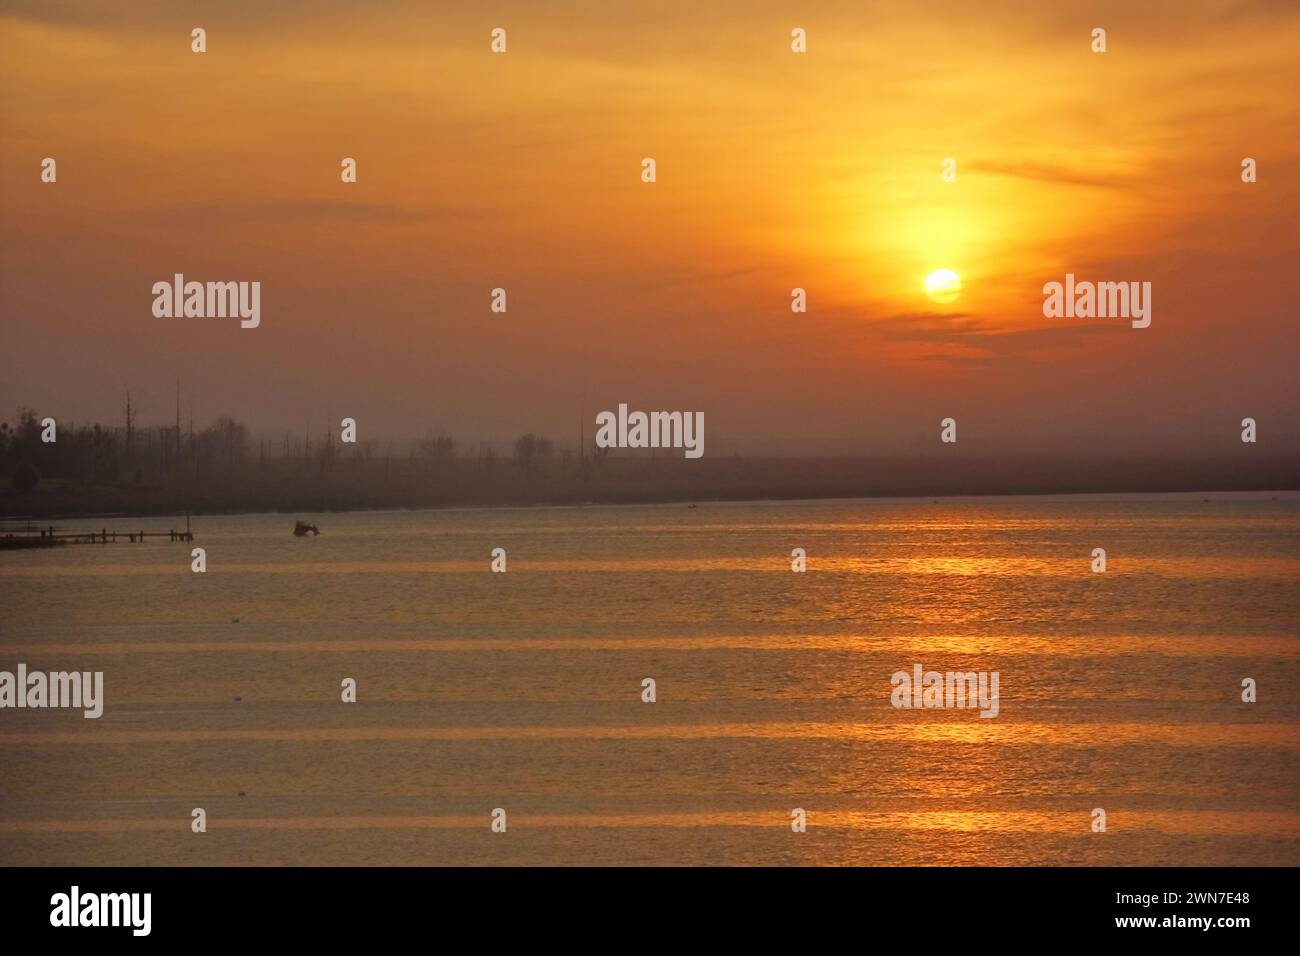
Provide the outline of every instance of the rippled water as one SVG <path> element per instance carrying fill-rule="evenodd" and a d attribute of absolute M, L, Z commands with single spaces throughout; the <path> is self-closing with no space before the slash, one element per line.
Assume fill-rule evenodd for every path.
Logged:
<path fill-rule="evenodd" d="M 207 549 L 208 573 L 190 573 L 190 545 L 151 541 L 0 554 L 0 670 L 104 670 L 106 712 L 97 722 L 70 711 L 0 710 L 0 864 L 824 863 L 829 864 L 1300 864 L 1300 496 L 1253 496 L 869 501 L 570 508 L 196 518 L 196 544 Z M 1000 672 L 1000 714 L 990 720 L 971 710 L 892 708 L 890 676 L 918 662 L 930 669 Z M 183 518 L 95 522 L 121 531 L 173 527 Z M 320 538 L 291 537 L 295 517 L 320 523 Z M 494 547 L 508 550 L 508 574 L 488 572 Z M 808 573 L 791 574 L 791 548 L 807 549 Z M 208 833 L 190 833 L 191 808 L 206 808 Z M 359 703 L 340 702 L 342 678 L 357 679 Z M 1108 573 L 1090 573 L 1092 548 L 1107 549 Z M 1258 681 L 1259 703 L 1240 702 L 1242 678 Z M 790 832 L 793 807 L 807 810 L 808 832 Z M 641 702 L 642 678 L 656 678 L 658 702 Z M 507 833 L 490 832 L 490 812 L 507 810 Z M 1094 807 L 1106 809 L 1108 832 L 1090 832 Z"/>

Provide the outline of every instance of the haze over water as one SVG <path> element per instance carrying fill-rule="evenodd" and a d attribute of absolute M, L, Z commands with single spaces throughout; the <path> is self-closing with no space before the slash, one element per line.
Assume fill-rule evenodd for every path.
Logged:
<path fill-rule="evenodd" d="M 0 864 L 1164 864 L 1300 864 L 1300 642 L 1300 495 L 1244 495 L 844 501 L 213 517 L 193 520 L 209 571 L 191 574 L 188 544 L 122 544 L 0 554 L 0 670 L 104 670 L 106 705 L 99 721 L 71 711 L 0 711 Z M 971 710 L 894 710 L 889 676 L 918 662 L 928 669 L 1000 672 L 1000 714 L 990 720 Z M 123 531 L 183 525 L 184 518 L 93 522 Z M 291 537 L 295 516 L 319 523 L 320 538 Z M 791 548 L 807 549 L 808 573 L 790 573 Z M 342 678 L 356 678 L 359 703 L 339 702 Z M 488 572 L 494 547 L 508 550 L 508 573 Z M 1242 677 L 1258 681 L 1259 703 L 1240 702 Z M 1107 574 L 1089 572 L 1092 548 L 1107 549 Z M 208 833 L 190 833 L 192 808 L 207 809 Z M 808 811 L 808 833 L 790 832 L 791 808 Z M 1093 807 L 1107 810 L 1108 833 L 1089 832 Z M 494 807 L 507 809 L 508 833 L 488 830 Z M 656 678 L 658 702 L 641 703 L 642 678 Z"/>

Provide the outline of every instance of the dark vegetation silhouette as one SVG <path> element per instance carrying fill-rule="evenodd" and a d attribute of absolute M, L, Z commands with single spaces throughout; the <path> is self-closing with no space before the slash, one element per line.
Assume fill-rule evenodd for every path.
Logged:
<path fill-rule="evenodd" d="M 14 469 L 10 484 L 16 492 L 21 495 L 29 494 L 35 487 L 39 480 L 39 472 L 30 462 L 24 461 L 17 465 Z"/>
<path fill-rule="evenodd" d="M 343 445 L 337 433 L 284 432 L 279 439 L 252 439 L 248 427 L 226 415 L 201 428 L 181 420 L 178 403 L 174 424 L 141 426 L 134 404 L 123 426 L 59 421 L 56 442 L 42 442 L 42 424 L 34 410 L 21 408 L 14 423 L 0 423 L 0 516 L 33 518 L 92 515 L 166 515 L 250 512 L 316 513 L 348 510 L 542 504 L 635 503 L 858 497 L 1295 489 L 1300 486 L 1300 451 L 1269 457 L 1252 451 L 1249 467 L 1229 454 L 1191 458 L 1034 458 L 982 455 L 976 443 L 948 446 L 901 458 L 745 457 L 728 451 L 715 433 L 707 456 L 689 461 L 677 449 L 598 449 L 590 435 L 564 444 L 529 431 L 508 445 L 459 441 L 442 432 L 404 443 L 367 440 Z"/>

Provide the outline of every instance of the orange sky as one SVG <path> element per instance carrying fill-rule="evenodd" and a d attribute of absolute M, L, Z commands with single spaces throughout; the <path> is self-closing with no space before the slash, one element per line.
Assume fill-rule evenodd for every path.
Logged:
<path fill-rule="evenodd" d="M 933 448 L 942 416 L 958 418 L 961 438 L 994 449 L 1113 451 L 1238 447 L 1239 419 L 1252 415 L 1275 452 L 1296 447 L 1297 164 L 1300 8 L 1284 3 L 1150 3 L 708 4 L 510 3 L 475 5 L 238 2 L 97 4 L 19 1 L 0 14 L 0 416 L 23 404 L 58 418 L 118 420 L 125 386 L 149 423 L 169 420 L 176 373 L 200 423 L 229 413 L 260 430 L 323 428 L 327 414 L 357 418 L 363 438 L 402 439 L 444 428 L 461 440 L 508 440 L 529 429 L 566 441 L 604 408 L 703 410 L 710 450 L 893 454 Z M 262 281 L 261 328 L 220 320 L 154 318 L 150 287 L 180 271 L 189 279 Z M 1043 318 L 1041 285 L 1064 277 L 1152 282 L 1153 324 Z M 962 275 L 962 298 L 942 307 L 924 297 L 924 275 L 941 267 Z M 790 314 L 790 289 L 808 289 L 809 313 Z M 491 27 L 508 29 L 508 54 L 489 52 Z M 358 159 L 359 183 L 339 182 L 342 157 Z M 489 313 L 489 291 L 507 288 L 509 312 Z M 189 52 L 192 27 L 208 29 L 208 53 Z M 790 29 L 807 29 L 808 53 L 790 53 Z M 58 183 L 39 182 L 44 156 L 58 159 Z M 1259 183 L 1240 182 L 1244 156 L 1259 161 Z M 1090 52 L 1092 28 L 1107 29 L 1108 53 Z M 643 156 L 657 159 L 658 182 L 640 182 Z M 943 157 L 957 160 L 957 182 L 940 182 Z"/>

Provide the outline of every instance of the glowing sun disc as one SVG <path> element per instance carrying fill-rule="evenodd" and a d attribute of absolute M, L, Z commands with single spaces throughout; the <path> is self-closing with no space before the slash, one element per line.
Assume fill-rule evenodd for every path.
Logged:
<path fill-rule="evenodd" d="M 961 291 L 962 286 L 960 277 L 950 269 L 939 269 L 929 274 L 925 280 L 925 293 L 934 302 L 944 304 L 953 302 L 957 299 Z"/>

